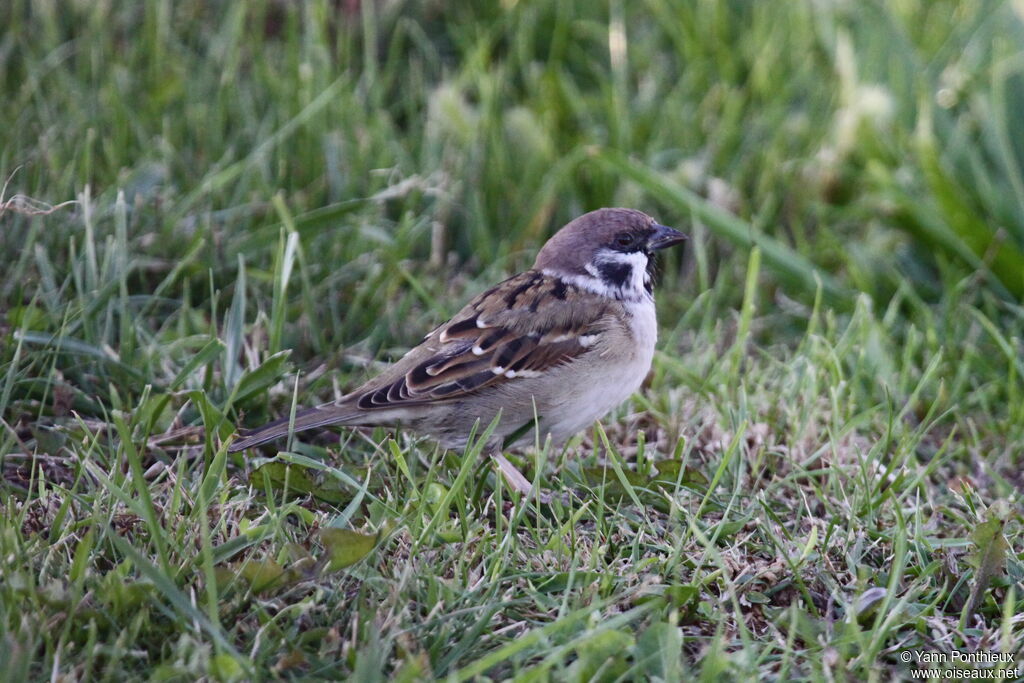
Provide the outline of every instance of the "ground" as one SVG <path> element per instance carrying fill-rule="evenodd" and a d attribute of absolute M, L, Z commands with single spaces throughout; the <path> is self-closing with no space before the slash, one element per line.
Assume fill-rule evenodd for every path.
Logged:
<path fill-rule="evenodd" d="M 428 2 L 64 3 L 15 1 L 0 7 L 0 181 L 0 510 L 0 665 L 10 680 L 253 680 L 273 678 L 603 680 L 873 680 L 961 676 L 1019 677 L 1024 666 L 1022 501 L 1024 442 L 1024 152 L 1020 3 L 909 0 L 890 4 L 831 2 Z M 528 265 L 548 234 L 584 210 L 610 205 L 637 207 L 692 236 L 686 251 L 663 259 L 656 292 L 661 332 L 653 370 L 641 393 L 561 449 L 544 444 L 508 456 L 555 498 L 549 504 L 511 494 L 477 445 L 451 453 L 399 430 L 330 430 L 247 454 L 226 454 L 229 434 L 353 388 L 492 283 Z"/>

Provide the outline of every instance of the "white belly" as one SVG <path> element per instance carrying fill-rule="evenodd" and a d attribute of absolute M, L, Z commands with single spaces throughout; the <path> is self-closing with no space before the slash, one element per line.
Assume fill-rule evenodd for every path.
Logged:
<path fill-rule="evenodd" d="M 638 389 L 649 372 L 657 337 L 657 326 L 653 301 L 646 299 L 630 305 L 632 316 L 629 322 L 634 342 L 628 350 L 621 347 L 597 350 L 599 356 L 584 369 L 574 365 L 565 369 L 567 388 L 572 389 L 565 394 L 565 403 L 557 421 L 546 420 L 546 428 L 556 443 L 563 441 L 587 427 L 619 405 Z"/>

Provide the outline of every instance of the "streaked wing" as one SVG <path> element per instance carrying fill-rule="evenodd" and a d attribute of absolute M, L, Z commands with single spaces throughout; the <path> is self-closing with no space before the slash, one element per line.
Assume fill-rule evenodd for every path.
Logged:
<path fill-rule="evenodd" d="M 553 277 L 528 270 L 505 281 L 476 298 L 448 322 L 435 330 L 415 349 L 382 374 L 345 397 L 342 403 L 364 410 L 390 409 L 458 398 L 482 389 L 537 376 L 550 368 L 570 362 L 591 350 L 613 321 L 607 300 Z"/>
<path fill-rule="evenodd" d="M 299 432 L 325 425 L 371 423 L 367 418 L 375 412 L 455 400 L 478 391 L 534 377 L 558 365 L 569 363 L 589 352 L 600 353 L 602 334 L 623 321 L 615 315 L 612 301 L 536 271 L 528 271 L 511 278 L 480 295 L 448 322 L 431 332 L 422 343 L 381 374 L 335 402 L 297 411 L 293 421 L 286 417 L 241 434 L 228 450 L 234 452 L 276 439 L 292 431 Z"/>

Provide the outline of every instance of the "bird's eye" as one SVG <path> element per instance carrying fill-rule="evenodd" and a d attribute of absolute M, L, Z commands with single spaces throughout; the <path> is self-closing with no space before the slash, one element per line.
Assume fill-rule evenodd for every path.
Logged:
<path fill-rule="evenodd" d="M 629 247 L 634 245 L 635 241 L 635 237 L 631 234 L 627 233 L 623 233 L 616 237 L 616 242 L 618 246 L 625 247 Z"/>

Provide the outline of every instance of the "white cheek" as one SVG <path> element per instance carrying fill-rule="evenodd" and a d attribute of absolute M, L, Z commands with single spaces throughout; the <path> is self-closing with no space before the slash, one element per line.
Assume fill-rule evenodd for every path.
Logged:
<path fill-rule="evenodd" d="M 652 299 L 648 286 L 650 279 L 647 271 L 648 263 L 648 255 L 642 252 L 625 253 L 603 248 L 594 256 L 593 261 L 584 265 L 585 273 L 566 273 L 551 269 L 544 269 L 544 274 L 557 278 L 599 295 L 625 301 L 638 301 Z M 604 264 L 627 265 L 629 275 L 622 284 L 609 282 L 603 277 L 600 266 Z"/>

